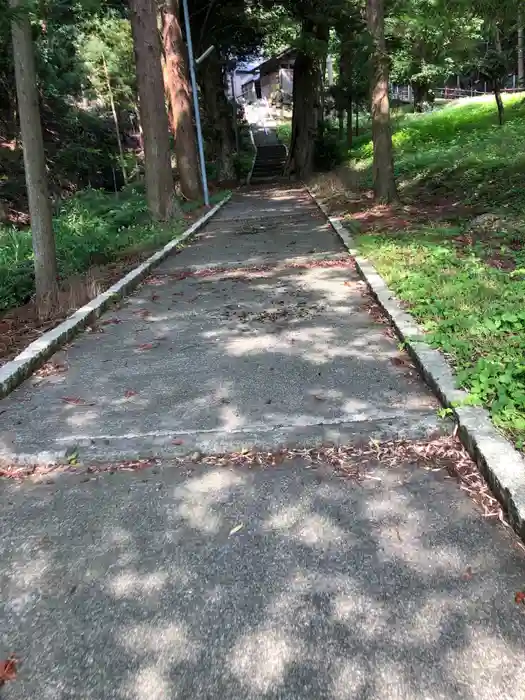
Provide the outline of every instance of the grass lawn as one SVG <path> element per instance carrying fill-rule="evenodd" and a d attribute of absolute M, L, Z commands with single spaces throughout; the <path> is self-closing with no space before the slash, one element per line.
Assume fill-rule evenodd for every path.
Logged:
<path fill-rule="evenodd" d="M 130 186 L 117 194 L 96 190 L 82 191 L 65 201 L 53 219 L 60 279 L 64 280 L 73 275 L 83 272 L 93 265 L 104 265 L 125 256 L 137 254 L 157 248 L 169 241 L 186 227 L 187 223 L 183 216 L 167 225 L 154 224 L 149 220 L 143 188 Z M 34 290 L 31 233 L 29 229 L 18 230 L 10 226 L 0 226 L 0 312 L 25 303 L 32 294 Z M 191 212 L 197 205 L 184 204 L 183 215 Z M 223 195 L 215 195 L 211 201 L 217 201 Z"/>
<path fill-rule="evenodd" d="M 369 134 L 360 138 L 353 151 L 348 171 L 352 177 L 346 181 L 346 205 L 341 206 L 341 195 L 336 196 L 338 211 L 347 211 L 346 222 L 353 233 L 361 253 L 373 262 L 392 288 L 427 331 L 429 342 L 444 352 L 456 368 L 459 385 L 469 390 L 473 403 L 483 404 L 490 412 L 494 422 L 522 449 L 525 443 L 525 105 L 521 96 L 506 99 L 506 123 L 499 128 L 493 99 L 476 99 L 454 103 L 434 113 L 407 116 L 394 122 L 395 169 L 403 204 L 392 207 L 374 207 L 365 191 L 371 183 L 370 171 L 372 148 Z M 348 191 L 348 181 L 353 181 L 353 192 Z"/>
<path fill-rule="evenodd" d="M 357 236 L 358 249 L 376 265 L 379 271 L 427 331 L 429 342 L 446 353 L 456 367 L 459 384 L 470 391 L 473 403 L 485 405 L 489 409 L 495 424 L 505 429 L 521 448 L 525 443 L 525 269 L 515 275 L 490 266 L 485 262 L 482 250 L 467 250 L 455 241 L 459 231 L 452 228 L 434 227 L 419 227 L 394 236 L 390 234 L 378 235 L 362 234 Z M 517 261 L 525 266 L 525 252 L 516 253 Z"/>

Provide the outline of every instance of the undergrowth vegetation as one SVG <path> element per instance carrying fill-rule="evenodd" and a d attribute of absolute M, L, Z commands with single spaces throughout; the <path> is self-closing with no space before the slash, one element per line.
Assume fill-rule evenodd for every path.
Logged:
<path fill-rule="evenodd" d="M 395 157 L 395 172 L 402 195 L 419 194 L 422 189 L 431 194 L 460 198 L 465 203 L 479 203 L 516 208 L 525 206 L 525 192 L 521 180 L 525 167 L 525 102 L 523 96 L 517 95 L 505 98 L 505 123 L 501 128 L 498 124 L 494 101 L 490 96 L 456 102 L 430 113 L 407 115 L 394 120 L 393 142 Z M 354 167 L 364 174 L 364 185 L 371 185 L 372 144 L 369 133 L 357 138 L 352 154 Z"/>
<path fill-rule="evenodd" d="M 148 216 L 145 196 L 141 185 L 126 187 L 118 195 L 99 190 L 84 190 L 64 202 L 54 219 L 54 225 L 60 279 L 64 280 L 72 275 L 83 272 L 93 265 L 103 265 L 126 255 L 132 255 L 158 247 L 174 237 L 185 226 L 182 218 L 164 226 L 151 222 Z M 30 229 L 19 230 L 12 226 L 0 226 L 0 311 L 27 302 L 34 292 L 33 259 Z M 186 204 L 183 209 L 188 212 L 196 205 Z"/>
<path fill-rule="evenodd" d="M 394 135 L 396 171 L 401 190 L 414 196 L 437 195 L 437 203 L 476 204 L 476 213 L 481 209 L 491 214 L 475 215 L 467 210 L 451 224 L 440 221 L 386 230 L 379 224 L 368 233 L 357 233 L 357 246 L 373 263 L 427 331 L 429 342 L 447 355 L 456 367 L 458 383 L 470 392 L 472 402 L 487 407 L 496 425 L 502 428 L 523 449 L 525 442 L 525 247 L 525 193 L 520 182 L 525 168 L 525 105 L 522 97 L 513 97 L 506 100 L 506 122 L 503 127 L 497 126 L 493 102 L 486 100 L 465 101 L 436 112 L 407 118 L 397 123 Z M 353 153 L 353 166 L 367 177 L 371 158 L 370 136 L 362 138 Z"/>
<path fill-rule="evenodd" d="M 408 305 L 410 311 L 422 324 L 428 333 L 429 342 L 446 353 L 454 363 L 460 385 L 469 390 L 473 403 L 487 405 L 496 424 L 508 430 L 522 448 L 525 438 L 525 306 L 525 275 L 514 275 L 488 266 L 475 250 L 461 254 L 454 243 L 454 230 L 435 228 L 421 228 L 393 237 L 386 235 L 358 235 L 358 244 L 363 253 L 371 259 L 394 290 Z"/>

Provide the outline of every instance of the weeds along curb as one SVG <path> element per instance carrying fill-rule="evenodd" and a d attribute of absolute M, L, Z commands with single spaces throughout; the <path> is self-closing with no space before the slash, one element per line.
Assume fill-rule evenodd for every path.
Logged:
<path fill-rule="evenodd" d="M 457 422 L 459 438 L 471 456 L 475 460 L 493 492 L 508 514 L 509 521 L 521 538 L 525 540 L 525 460 L 509 441 L 502 436 L 494 426 L 487 411 L 480 407 L 463 405 L 468 393 L 457 388 L 453 370 L 441 353 L 425 343 L 425 334 L 412 317 L 403 310 L 398 300 L 374 267 L 367 259 L 360 256 L 350 234 L 337 218 L 331 217 L 325 206 L 308 190 L 312 198 L 327 218 L 349 252 L 355 259 L 357 271 L 391 323 L 425 380 L 437 395 L 444 406 L 452 410 Z"/>
<path fill-rule="evenodd" d="M 45 333 L 37 340 L 28 345 L 21 353 L 0 368 L 0 398 L 5 397 L 24 381 L 62 346 L 103 313 L 110 304 L 122 298 L 134 289 L 152 270 L 172 253 L 180 243 L 189 238 L 207 223 L 231 198 L 231 193 L 187 229 L 105 291 L 80 308 L 68 318 L 53 329 Z"/>

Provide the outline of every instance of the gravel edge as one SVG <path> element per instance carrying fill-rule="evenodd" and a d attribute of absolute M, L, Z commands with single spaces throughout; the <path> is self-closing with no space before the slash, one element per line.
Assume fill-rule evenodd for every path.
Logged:
<path fill-rule="evenodd" d="M 511 526 L 525 540 L 525 460 L 509 441 L 502 436 L 494 426 L 487 411 L 481 407 L 461 405 L 469 393 L 457 388 L 454 371 L 440 352 L 426 344 L 424 331 L 409 314 L 404 311 L 399 301 L 372 264 L 365 258 L 359 255 L 350 233 L 337 218 L 331 216 L 326 208 L 308 187 L 309 194 L 328 220 L 355 261 L 356 269 L 402 341 L 424 379 L 446 407 L 451 409 L 455 417 L 461 442 L 478 465 L 493 492 L 507 513 Z"/>
<path fill-rule="evenodd" d="M 64 321 L 31 343 L 12 360 L 0 367 L 0 399 L 5 397 L 30 376 L 41 366 L 62 346 L 70 340 L 105 311 L 110 304 L 123 297 L 133 290 L 152 270 L 172 253 L 180 243 L 188 238 L 205 225 L 233 196 L 229 194 L 209 211 L 183 232 L 105 291 L 80 308 Z"/>

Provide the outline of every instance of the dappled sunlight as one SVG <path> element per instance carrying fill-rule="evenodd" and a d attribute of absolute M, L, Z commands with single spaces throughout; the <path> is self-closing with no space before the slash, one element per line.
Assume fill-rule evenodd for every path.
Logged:
<path fill-rule="evenodd" d="M 25 519 L 25 531 L 13 530 L 6 534 L 12 548 L 0 551 L 5 568 L 0 616 L 10 640 L 12 624 L 23 639 L 25 666 L 49 673 L 63 653 L 75 660 L 74 666 L 61 665 L 62 700 L 83 690 L 94 671 L 112 678 L 115 696 L 127 700 L 217 697 L 253 698 L 267 695 L 298 698 L 324 697 L 336 700 L 369 691 L 371 698 L 419 699 L 421 695 L 455 697 L 457 686 L 465 689 L 462 700 L 490 700 L 522 687 L 523 627 L 512 596 L 522 582 L 525 565 L 504 534 L 479 517 L 454 483 L 414 467 L 363 465 L 362 479 L 335 478 L 327 464 L 319 470 L 297 460 L 293 465 L 256 469 L 196 465 L 168 466 L 157 474 L 105 475 L 71 492 L 66 484 L 54 486 L 44 509 L 33 507 L 47 487 L 25 490 L 7 509 Z M 21 555 L 28 531 L 48 531 L 63 503 L 70 509 L 63 539 L 40 544 Z M 39 675 L 24 671 L 19 682 L 23 697 L 41 697 Z"/>
<path fill-rule="evenodd" d="M 243 686 L 247 686 L 253 692 L 264 694 L 272 690 L 277 690 L 283 683 L 290 668 L 295 662 L 299 662 L 302 654 L 300 641 L 273 625 L 265 629 L 254 631 L 241 637 L 231 652 L 231 660 L 229 664 L 231 671 Z"/>
<path fill-rule="evenodd" d="M 211 533 L 218 533 L 222 526 L 224 519 L 221 514 L 217 512 L 217 507 L 229 499 L 231 490 L 236 489 L 244 485 L 247 480 L 230 470 L 217 469 L 208 473 L 190 478 L 185 485 L 174 490 L 173 496 L 177 505 L 171 512 L 171 518 L 181 518 L 190 526 L 203 532 Z"/>
<path fill-rule="evenodd" d="M 183 577 L 182 582 L 172 569 L 169 574 L 166 572 L 156 572 L 149 574 L 142 575 L 136 570 L 131 569 L 114 575 L 108 584 L 109 593 L 116 598 L 134 598 L 139 597 L 146 600 L 151 597 L 156 598 L 169 580 L 172 586 L 174 582 L 182 583 L 186 583 Z"/>
<path fill-rule="evenodd" d="M 347 540 L 348 534 L 329 518 L 325 516 L 311 512 L 312 504 L 308 501 L 298 505 L 288 506 L 281 508 L 267 519 L 263 526 L 264 531 L 278 532 L 306 545 L 313 548 L 326 549 L 332 546 L 336 546 Z"/>
<path fill-rule="evenodd" d="M 187 624 L 176 622 L 163 622 L 159 620 L 154 623 L 148 622 L 133 626 L 123 628 L 118 640 L 122 647 L 132 653 L 139 651 L 143 653 L 155 655 L 160 659 L 164 659 L 170 663 L 196 660 L 201 646 L 193 637 Z"/>
<path fill-rule="evenodd" d="M 334 700 L 347 700 L 350 698 L 365 698 L 368 696 L 373 697 L 370 691 L 373 684 L 371 677 L 370 668 L 373 663 L 372 659 L 368 663 L 364 660 L 352 658 L 352 660 L 342 659 L 338 660 L 334 665 L 333 670 L 333 679 L 330 690 L 330 697 Z M 386 697 L 391 697 L 391 694 L 387 694 Z"/>
<path fill-rule="evenodd" d="M 174 689 L 168 678 L 169 664 L 152 663 L 154 664 L 144 665 L 138 670 L 130 674 L 131 677 L 127 684 L 127 696 L 135 700 L 168 700 L 173 700 L 178 696 L 173 694 Z"/>

